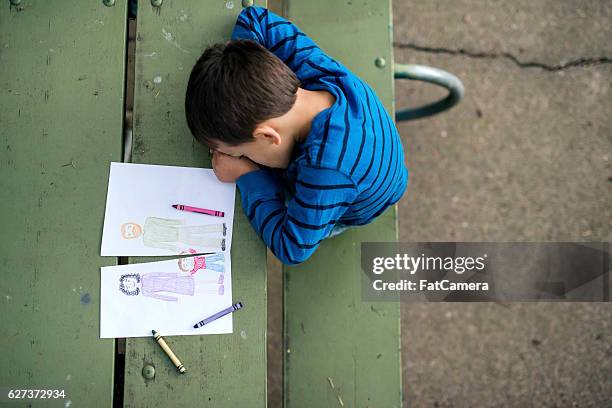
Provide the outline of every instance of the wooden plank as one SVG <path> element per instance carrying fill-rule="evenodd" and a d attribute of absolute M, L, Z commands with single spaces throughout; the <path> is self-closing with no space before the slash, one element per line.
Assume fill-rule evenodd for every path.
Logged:
<path fill-rule="evenodd" d="M 361 292 L 360 243 L 364 241 L 397 241 L 396 208 L 391 208 L 376 221 L 368 226 L 349 231 L 333 239 L 324 241 L 312 258 L 297 267 L 284 267 L 284 399 L 286 407 L 306 407 L 341 406 L 340 401 L 347 407 L 401 407 L 401 393 L 399 304 L 391 302 L 363 302 Z M 308 2 L 296 1 L 284 1 L 285 16 L 296 23 L 300 29 L 313 38 L 325 51 L 339 60 L 373 87 L 389 112 L 393 113 L 393 90 L 391 28 L 391 1 L 364 2 L 337 0 L 312 0 Z M 374 63 L 377 57 L 385 58 L 386 65 L 380 69 Z"/>
<path fill-rule="evenodd" d="M 4 387 L 65 389 L 66 406 L 108 406 L 112 405 L 114 340 L 99 339 L 99 266 L 116 264 L 117 258 L 103 258 L 99 256 L 109 162 L 121 158 L 122 144 L 126 2 L 117 0 L 115 7 L 107 7 L 100 1 L 65 0 L 60 2 L 24 1 L 17 7 L 3 1 L 0 10 L 0 139 L 2 143 L 0 151 L 0 259 L 2 282 L 0 289 L 3 321 L 0 332 L 2 338 L 0 383 Z"/>
<path fill-rule="evenodd" d="M 127 339 L 126 346 L 125 390 L 124 400 L 126 407 L 195 406 L 209 405 L 217 407 L 266 406 L 266 248 L 253 230 L 244 214 L 237 194 L 232 252 L 233 299 L 244 302 L 245 308 L 234 315 L 234 333 L 229 335 L 189 336 L 166 338 L 188 369 L 188 374 L 180 376 L 157 345 L 150 339 Z M 189 73 L 206 46 L 216 42 L 228 40 L 236 18 L 241 9 L 241 1 L 213 1 L 182 0 L 163 3 L 161 8 L 152 7 L 149 2 L 140 2 L 137 19 L 133 162 L 202 167 L 211 167 L 207 151 L 192 138 L 184 118 L 184 96 Z M 146 381 L 140 372 L 146 363 L 156 366 L 155 380 Z M 151 261 L 151 258 L 137 258 L 129 262 Z"/>

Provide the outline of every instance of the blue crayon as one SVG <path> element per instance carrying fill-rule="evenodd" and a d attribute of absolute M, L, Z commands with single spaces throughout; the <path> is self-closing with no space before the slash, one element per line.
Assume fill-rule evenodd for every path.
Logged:
<path fill-rule="evenodd" d="M 197 329 L 226 315 L 242 308 L 243 304 L 240 302 L 237 303 L 209 317 L 195 324 L 193 327 Z"/>

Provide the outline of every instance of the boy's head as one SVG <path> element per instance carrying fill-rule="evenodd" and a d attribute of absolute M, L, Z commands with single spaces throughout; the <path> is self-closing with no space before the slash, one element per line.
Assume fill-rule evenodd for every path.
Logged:
<path fill-rule="evenodd" d="M 222 147 L 234 147 L 255 141 L 256 130 L 263 122 L 286 114 L 294 105 L 299 82 L 294 72 L 272 53 L 253 40 L 239 40 L 221 44 L 216 44 L 206 49 L 195 65 L 191 73 L 186 92 L 185 109 L 187 122 L 192 133 L 197 140 L 214 149 Z"/>

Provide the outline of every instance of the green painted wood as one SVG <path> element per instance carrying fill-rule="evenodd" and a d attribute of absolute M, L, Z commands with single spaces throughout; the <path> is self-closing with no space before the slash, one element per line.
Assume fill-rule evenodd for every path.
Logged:
<path fill-rule="evenodd" d="M 396 208 L 391 208 L 370 225 L 349 231 L 335 238 L 325 241 L 308 261 L 298 266 L 284 268 L 284 399 L 286 407 L 341 407 L 340 398 L 345 407 L 401 407 L 401 392 L 399 303 L 395 302 L 363 302 L 361 292 L 360 243 L 364 241 L 397 241 Z M 370 84 L 384 103 L 389 112 L 393 113 L 393 81 L 391 31 L 391 1 L 368 2 L 336 0 L 312 0 L 307 2 L 286 0 L 284 6 L 286 17 L 293 21 L 325 50 Z M 374 64 L 379 56 L 387 62 L 381 69 Z"/>
<path fill-rule="evenodd" d="M 245 308 L 234 315 L 234 334 L 221 335 L 168 337 L 166 339 L 188 370 L 187 375 L 180 375 L 155 342 L 150 338 L 128 339 L 126 343 L 126 356 L 124 402 L 126 407 L 193 406 L 238 407 L 266 406 L 266 251 L 264 245 L 252 229 L 243 213 L 237 193 L 232 250 L 233 300 L 244 302 Z M 207 151 L 195 142 L 188 129 L 184 116 L 184 96 L 188 77 L 192 67 L 207 45 L 229 39 L 236 18 L 241 9 L 241 1 L 217 1 L 182 0 L 164 2 L 161 8 L 152 7 L 149 1 L 141 1 L 138 10 L 135 74 L 134 129 L 133 162 L 200 167 L 211 167 Z M 152 364 L 157 368 L 154 380 L 145 380 L 141 373 L 144 364 Z M 130 262 L 147 262 L 158 258 L 131 258 Z"/>
<path fill-rule="evenodd" d="M 38 406 L 61 406 L 70 399 L 72 406 L 103 407 L 112 405 L 114 341 L 99 338 L 99 266 L 116 264 L 116 258 L 99 257 L 109 164 L 121 158 L 122 140 L 126 6 L 126 1 L 117 0 L 115 7 L 105 7 L 101 1 L 66 0 L 53 2 L 23 0 L 17 8 L 4 0 L 0 6 L 0 162 L 0 252 L 1 356 L 0 385 L 8 387 L 66 389 L 66 401 L 48 404 L 32 403 Z"/>

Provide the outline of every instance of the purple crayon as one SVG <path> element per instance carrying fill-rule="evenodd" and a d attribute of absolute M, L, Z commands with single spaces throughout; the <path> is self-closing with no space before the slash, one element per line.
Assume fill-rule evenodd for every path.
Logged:
<path fill-rule="evenodd" d="M 193 327 L 197 329 L 226 315 L 242 308 L 243 304 L 240 302 L 237 303 L 209 317 L 195 324 Z"/>

